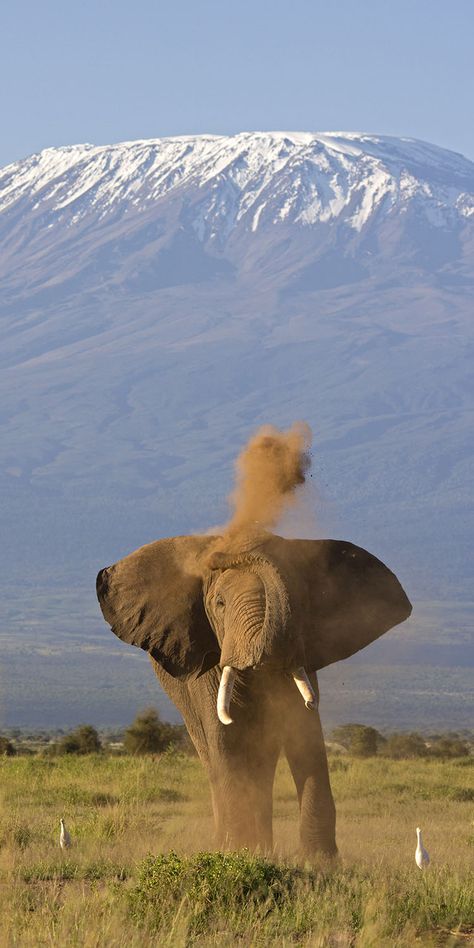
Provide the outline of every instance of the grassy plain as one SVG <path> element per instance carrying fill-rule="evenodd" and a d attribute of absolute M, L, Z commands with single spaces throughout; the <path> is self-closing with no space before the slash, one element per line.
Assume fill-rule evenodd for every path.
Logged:
<path fill-rule="evenodd" d="M 296 866 L 298 818 L 294 787 L 284 761 L 279 766 L 274 793 L 275 855 L 271 863 L 247 855 L 198 857 L 192 854 L 212 850 L 212 819 L 207 784 L 198 760 L 171 752 L 158 758 L 108 757 L 0 758 L 0 942 L 2 946 L 115 946 L 254 945 L 353 946 L 474 945 L 474 759 L 401 761 L 331 757 L 332 783 L 338 811 L 338 840 L 342 862 L 336 867 Z M 422 826 L 433 863 L 425 874 L 414 863 L 415 826 Z M 59 817 L 65 817 L 74 845 L 65 855 L 59 849 Z"/>

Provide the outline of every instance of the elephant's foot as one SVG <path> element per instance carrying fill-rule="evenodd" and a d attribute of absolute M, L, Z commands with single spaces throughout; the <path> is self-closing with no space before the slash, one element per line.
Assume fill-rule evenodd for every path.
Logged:
<path fill-rule="evenodd" d="M 307 846 L 300 846 L 299 855 L 301 861 L 308 863 L 315 867 L 323 869 L 327 868 L 332 869 L 338 867 L 341 863 L 340 855 L 336 846 Z"/>
<path fill-rule="evenodd" d="M 271 834 L 259 834 L 254 831 L 253 820 L 250 820 L 251 825 L 244 828 L 234 829 L 218 828 L 216 832 L 216 841 L 218 848 L 224 851 L 237 851 L 245 849 L 253 853 L 258 853 L 265 856 L 270 856 L 273 851 L 273 840 Z"/>
<path fill-rule="evenodd" d="M 300 853 L 304 859 L 313 863 L 322 861 L 328 863 L 337 861 L 338 857 L 338 850 L 336 842 L 335 829 L 335 821 L 331 812 L 330 817 L 327 821 L 321 815 L 313 813 L 310 822 L 303 817 L 300 827 Z"/>

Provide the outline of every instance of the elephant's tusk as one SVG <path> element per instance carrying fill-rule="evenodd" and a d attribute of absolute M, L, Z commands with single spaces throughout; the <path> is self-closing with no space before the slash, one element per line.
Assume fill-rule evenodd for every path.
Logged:
<path fill-rule="evenodd" d="M 231 666 L 224 666 L 219 687 L 217 701 L 217 711 L 218 717 L 222 724 L 227 725 L 234 722 L 229 713 L 234 683 L 235 682 L 236 672 Z"/>
<path fill-rule="evenodd" d="M 292 676 L 298 689 L 300 692 L 305 702 L 306 707 L 311 710 L 314 710 L 317 705 L 317 698 L 304 667 L 301 667 L 292 672 Z"/>

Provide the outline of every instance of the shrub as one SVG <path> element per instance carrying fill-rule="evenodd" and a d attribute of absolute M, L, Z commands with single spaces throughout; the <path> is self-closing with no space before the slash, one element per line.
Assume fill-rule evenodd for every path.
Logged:
<path fill-rule="evenodd" d="M 14 756 L 16 753 L 16 749 L 9 739 L 3 736 L 0 736 L 0 756 Z"/>
<path fill-rule="evenodd" d="M 161 721 L 155 708 L 148 708 L 138 714 L 131 726 L 125 731 L 124 744 L 128 753 L 135 754 L 160 753 L 173 744 L 179 744 L 181 740 L 181 728 Z"/>
<path fill-rule="evenodd" d="M 63 754 L 85 754 L 96 753 L 101 750 L 101 744 L 98 733 L 94 727 L 90 725 L 82 725 L 63 737 L 57 746 L 58 753 Z"/>
<path fill-rule="evenodd" d="M 429 749 L 429 755 L 441 758 L 467 757 L 470 753 L 469 746 L 463 741 L 458 739 L 446 737 L 441 737 L 441 738 L 432 743 Z"/>
<path fill-rule="evenodd" d="M 311 934 L 313 938 L 303 944 L 411 945 L 418 942 L 417 933 L 452 930 L 469 933 L 472 928 L 474 905 L 472 875 L 463 879 L 443 869 L 422 877 L 413 870 L 395 870 L 388 874 L 360 868 L 313 870 L 274 863 L 245 851 L 228 853 L 198 853 L 192 856 L 179 856 L 174 852 L 156 857 L 148 856 L 139 868 L 137 881 L 127 894 L 129 913 L 136 924 L 156 933 L 156 944 L 160 944 L 159 936 L 170 930 L 179 915 L 185 922 L 186 945 L 229 944 L 275 945 L 303 943 L 301 936 Z M 449 944 L 445 939 L 428 944 Z M 221 936 L 232 934 L 232 942 Z"/>
<path fill-rule="evenodd" d="M 331 736 L 334 741 L 340 744 L 344 747 L 352 754 L 356 756 L 365 757 L 374 756 L 385 740 L 377 730 L 371 727 L 359 724 L 345 724 L 334 729 Z"/>
<path fill-rule="evenodd" d="M 426 745 L 422 737 L 418 734 L 414 732 L 412 733 L 401 733 L 391 735 L 387 740 L 383 748 L 384 755 L 396 759 L 401 759 L 421 757 L 426 757 L 428 753 Z"/>
<path fill-rule="evenodd" d="M 183 900 L 190 915 L 190 928 L 195 934 L 203 933 L 211 922 L 216 919 L 235 920 L 236 912 L 243 912 L 244 917 L 252 910 L 260 911 L 263 918 L 275 906 L 282 906 L 290 899 L 303 876 L 309 878 L 309 874 L 298 868 L 279 865 L 245 851 L 234 853 L 200 853 L 190 856 L 180 856 L 173 852 L 155 857 L 150 855 L 140 866 L 136 885 L 129 894 L 130 913 L 135 920 L 156 929 L 173 917 Z"/>

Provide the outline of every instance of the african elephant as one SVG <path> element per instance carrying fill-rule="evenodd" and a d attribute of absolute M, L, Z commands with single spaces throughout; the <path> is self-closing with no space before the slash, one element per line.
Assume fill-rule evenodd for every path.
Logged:
<path fill-rule="evenodd" d="M 277 759 L 283 749 L 296 785 L 300 808 L 300 846 L 306 858 L 320 852 L 330 856 L 336 853 L 334 806 L 319 715 L 316 671 L 361 649 L 410 615 L 411 605 L 395 575 L 372 554 L 346 541 L 285 539 L 269 532 L 258 536 L 247 535 L 219 552 L 219 537 L 187 536 L 158 540 L 139 549 L 97 574 L 97 592 L 103 615 L 118 638 L 148 651 L 159 681 L 180 712 L 209 777 L 218 845 L 236 848 L 245 846 L 269 851 L 272 846 L 272 789 Z"/>

